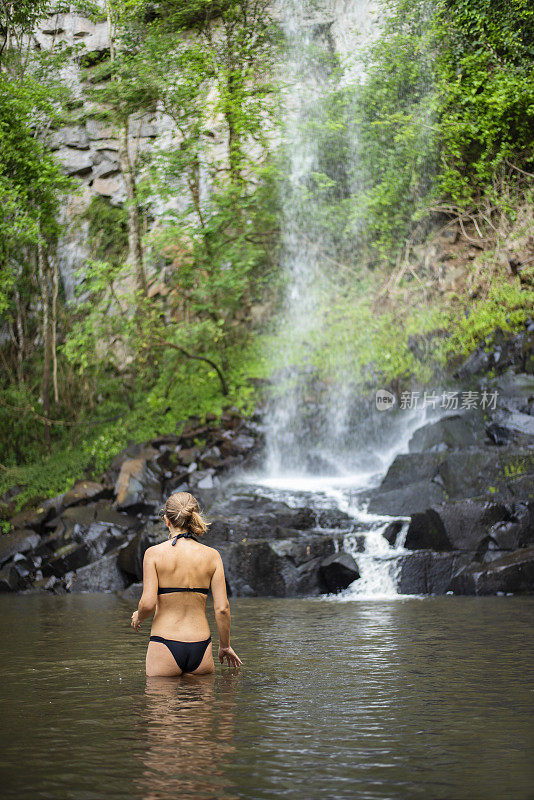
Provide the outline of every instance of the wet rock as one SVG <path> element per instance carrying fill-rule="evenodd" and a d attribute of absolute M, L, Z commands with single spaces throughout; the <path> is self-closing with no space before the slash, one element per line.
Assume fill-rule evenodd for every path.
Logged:
<path fill-rule="evenodd" d="M 116 505 L 118 509 L 152 508 L 153 510 L 162 503 L 163 499 L 159 480 L 143 458 L 129 459 L 123 462 L 115 487 L 116 499 Z"/>
<path fill-rule="evenodd" d="M 64 576 L 69 571 L 77 570 L 88 563 L 90 555 L 90 551 L 88 547 L 85 543 L 72 542 L 56 550 L 53 556 L 43 563 L 43 572 L 44 576 L 48 576 L 52 574 L 58 577 Z"/>
<path fill-rule="evenodd" d="M 351 583 L 360 577 L 359 569 L 353 557 L 349 554 L 345 552 L 339 552 L 331 555 L 321 561 L 319 567 L 319 572 L 320 578 L 326 592 L 335 593 L 347 588 Z"/>
<path fill-rule="evenodd" d="M 35 580 L 31 589 L 34 591 L 41 591 L 52 592 L 55 586 L 59 583 L 59 579 L 56 576 L 52 575 L 46 578 L 40 577 Z"/>
<path fill-rule="evenodd" d="M 103 496 L 105 492 L 103 485 L 93 481 L 85 480 L 75 484 L 73 488 L 64 494 L 62 500 L 62 504 L 64 508 L 75 505 L 91 501 L 95 501 Z"/>
<path fill-rule="evenodd" d="M 404 488 L 411 485 L 432 481 L 439 473 L 439 469 L 446 457 L 446 453 L 423 452 L 425 453 L 411 453 L 398 455 L 389 468 L 380 486 L 380 493 Z"/>
<path fill-rule="evenodd" d="M 372 494 L 368 509 L 370 513 L 394 516 L 398 515 L 407 516 L 415 512 L 423 511 L 430 506 L 443 502 L 446 498 L 446 494 L 442 486 L 437 483 L 426 481 L 422 481 L 405 487 L 386 491 L 379 490 Z"/>
<path fill-rule="evenodd" d="M 0 536 L 0 565 L 4 564 L 17 553 L 25 553 L 32 550 L 40 543 L 40 537 L 34 530 L 20 530 L 7 535 Z"/>
<path fill-rule="evenodd" d="M 94 521 L 100 523 L 109 525 L 119 529 L 124 532 L 128 531 L 132 531 L 139 528 L 143 524 L 140 519 L 128 513 L 122 512 L 112 507 L 110 501 L 100 501 L 93 506 L 94 510 Z"/>
<path fill-rule="evenodd" d="M 22 528 L 26 529 L 30 528 L 38 532 L 40 532 L 47 521 L 56 516 L 61 508 L 61 502 L 62 496 L 44 501 L 35 509 L 31 509 L 20 512 L 11 518 L 10 522 L 14 529 Z"/>
<path fill-rule="evenodd" d="M 454 450 L 477 445 L 484 437 L 484 426 L 481 417 L 473 413 L 457 414 L 443 418 L 434 423 L 425 425 L 416 430 L 409 442 L 408 446 L 410 453 L 432 451 Z"/>
<path fill-rule="evenodd" d="M 178 456 L 180 463 L 185 466 L 189 466 L 193 463 L 197 461 L 200 455 L 200 450 L 194 446 L 190 448 L 186 448 L 179 451 Z"/>
<path fill-rule="evenodd" d="M 451 588 L 455 594 L 466 595 L 492 595 L 497 593 L 534 594 L 534 547 L 528 547 L 504 555 L 492 561 L 488 564 L 474 563 L 464 567 L 455 574 L 451 582 Z"/>
<path fill-rule="evenodd" d="M 255 438 L 244 433 L 240 433 L 231 440 L 231 449 L 239 454 L 244 454 L 248 452 L 256 446 Z"/>
<path fill-rule="evenodd" d="M 121 530 L 105 523 L 96 522 L 91 524 L 87 529 L 80 526 L 75 526 L 72 533 L 72 540 L 85 545 L 88 551 L 87 560 L 92 561 L 96 560 L 108 552 L 124 542 L 124 536 Z"/>
<path fill-rule="evenodd" d="M 24 588 L 25 584 L 25 581 L 13 564 L 6 564 L 0 571 L 0 592 L 17 592 Z"/>
<path fill-rule="evenodd" d="M 121 592 L 121 596 L 126 600 L 138 603 L 143 591 L 143 582 L 137 582 L 129 585 L 125 590 Z"/>
<path fill-rule="evenodd" d="M 500 448 L 468 448 L 462 451 L 436 453 L 404 454 L 397 456 L 378 490 L 372 494 L 369 506 L 370 513 L 394 515 L 409 515 L 449 499 L 485 498 L 505 501 L 534 498 L 534 452 L 531 448 L 511 446 Z"/>
<path fill-rule="evenodd" d="M 481 541 L 495 523 L 510 518 L 510 511 L 503 503 L 480 502 L 467 500 L 438 506 L 413 515 L 406 536 L 405 545 L 406 549 L 432 549 L 436 551 L 461 550 L 475 552 L 478 548 Z"/>
<path fill-rule="evenodd" d="M 115 592 L 123 590 L 128 583 L 118 565 L 117 551 L 109 554 L 89 565 L 77 570 L 70 591 L 74 593 L 87 592 Z"/>
<path fill-rule="evenodd" d="M 517 504 L 512 507 L 510 519 L 506 521 L 498 522 L 489 529 L 487 537 L 481 542 L 476 555 L 481 556 L 487 551 L 501 551 L 514 550 L 534 544 L 534 502 L 526 504 Z"/>
<path fill-rule="evenodd" d="M 486 433 L 488 437 L 495 445 L 500 446 L 509 445 L 515 441 L 514 432 L 511 430 L 496 423 L 491 423 L 486 428 Z"/>
<path fill-rule="evenodd" d="M 403 527 L 405 523 L 401 520 L 396 520 L 396 521 L 389 523 L 385 529 L 382 534 L 388 543 L 392 546 L 396 545 L 397 538 Z"/>
<path fill-rule="evenodd" d="M 241 578 L 235 577 L 231 585 L 227 581 L 227 593 L 229 597 L 237 596 L 242 597 L 249 597 L 256 596 L 255 591 L 245 582 Z"/>
<path fill-rule="evenodd" d="M 320 511 L 316 516 L 316 523 L 318 527 L 329 529 L 340 529 L 351 530 L 354 525 L 354 519 L 343 511 L 336 509 L 325 509 L 324 511 Z"/>
<path fill-rule="evenodd" d="M 215 469 L 207 469 L 205 470 L 196 470 L 190 477 L 189 482 L 192 490 L 196 487 L 200 489 L 210 489 L 214 488 L 216 479 L 214 477 L 215 473 Z"/>
<path fill-rule="evenodd" d="M 534 417 L 529 414 L 518 410 L 506 411 L 500 410 L 494 416 L 494 420 L 499 424 L 505 427 L 509 431 L 514 433 L 523 435 L 522 441 L 526 444 L 534 442 Z"/>
<path fill-rule="evenodd" d="M 402 594 L 430 594 L 443 595 L 452 589 L 452 582 L 454 574 L 470 560 L 470 555 L 461 553 L 438 553 L 428 550 L 414 552 L 398 559 L 398 591 Z"/>
<path fill-rule="evenodd" d="M 163 541 L 167 538 L 166 534 L 161 523 L 150 524 L 136 534 L 128 544 L 119 551 L 118 560 L 118 564 L 122 571 L 137 581 L 142 579 L 142 569 L 144 554 L 147 548 Z"/>
<path fill-rule="evenodd" d="M 319 570 L 320 563 L 325 557 L 334 553 L 339 543 L 339 539 L 321 534 L 308 534 L 299 539 L 270 541 L 263 539 L 252 539 L 248 541 L 223 545 L 217 548 L 221 554 L 229 584 L 238 596 L 244 584 L 257 596 L 289 596 L 316 595 L 322 592 Z"/>

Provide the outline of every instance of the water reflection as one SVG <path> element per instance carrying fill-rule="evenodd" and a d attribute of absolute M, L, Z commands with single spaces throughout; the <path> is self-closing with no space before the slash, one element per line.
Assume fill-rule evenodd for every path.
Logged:
<path fill-rule="evenodd" d="M 139 755 L 142 766 L 141 774 L 134 782 L 144 800 L 160 800 L 177 797 L 202 799 L 214 797 L 215 787 L 217 794 L 231 800 L 237 795 L 231 793 L 229 780 L 225 774 L 225 768 L 235 749 L 234 737 L 235 693 L 240 677 L 238 671 L 225 671 L 221 675 L 185 676 L 178 678 L 147 678 L 145 692 L 146 704 L 140 724 L 141 734 L 146 739 L 146 746 Z"/>
<path fill-rule="evenodd" d="M 441 598 L 371 602 L 242 598 L 232 600 L 233 640 L 246 665 L 238 674 L 218 668 L 214 676 L 145 679 L 144 660 L 148 632 L 136 637 L 127 626 L 131 607 L 113 596 L 0 597 L 0 636 L 4 643 L 0 687 L 3 717 L 0 732 L 1 799 L 6 800 L 125 800 L 205 800 L 270 800 L 287 797 L 293 800 L 385 800 L 533 800 L 532 652 L 534 598 Z"/>

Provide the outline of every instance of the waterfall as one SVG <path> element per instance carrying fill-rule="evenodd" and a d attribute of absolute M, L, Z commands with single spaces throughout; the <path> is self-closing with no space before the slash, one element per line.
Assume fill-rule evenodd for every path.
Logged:
<path fill-rule="evenodd" d="M 377 436 L 384 438 L 384 420 L 368 420 L 373 411 L 357 402 L 350 367 L 339 368 L 326 380 L 318 380 L 314 365 L 328 339 L 329 311 L 339 291 L 337 252 L 340 235 L 335 223 L 328 224 L 329 209 L 324 197 L 324 187 L 329 181 L 350 194 L 357 174 L 357 130 L 352 121 L 349 107 L 338 134 L 330 134 L 332 108 L 337 92 L 364 79 L 363 66 L 359 54 L 375 34 L 377 28 L 376 3 L 369 0 L 327 0 L 321 4 L 312 0 L 290 0 L 281 9 L 281 21 L 287 44 L 287 59 L 285 67 L 285 113 L 283 143 L 285 181 L 281 199 L 282 237 L 280 262 L 285 291 L 283 310 L 277 319 L 271 359 L 276 366 L 273 396 L 266 413 L 266 471 L 272 475 L 290 472 L 338 475 L 354 470 L 356 450 L 358 468 L 378 469 L 379 464 L 374 452 Z M 330 136 L 329 143 L 340 150 L 340 158 L 331 157 L 324 136 Z"/>
<path fill-rule="evenodd" d="M 285 68 L 285 118 L 283 144 L 285 182 L 283 186 L 281 266 L 285 291 L 283 310 L 277 320 L 271 355 L 275 365 L 272 396 L 265 414 L 266 458 L 264 474 L 252 478 L 288 502 L 330 503 L 352 516 L 358 533 L 345 535 L 344 549 L 354 556 L 361 575 L 340 599 L 395 597 L 398 556 L 404 552 L 402 534 L 393 548 L 382 535 L 389 519 L 367 515 L 365 496 L 379 482 L 396 455 L 406 450 L 412 432 L 425 422 L 420 412 L 378 410 L 373 402 L 359 399 L 349 364 L 338 363 L 326 378 L 318 379 L 316 366 L 329 335 L 329 310 L 341 288 L 341 266 L 337 262 L 338 230 L 325 224 L 325 205 L 322 189 L 330 180 L 342 186 L 350 196 L 358 179 L 358 131 L 346 103 L 343 124 L 336 128 L 329 116 L 337 92 L 365 80 L 361 53 L 378 31 L 377 3 L 370 0 L 287 0 L 280 13 L 287 44 L 287 62 Z M 324 131 L 339 130 L 327 141 L 342 157 L 337 160 L 326 149 Z M 357 232 L 353 230 L 351 244 L 357 257 Z M 342 331 L 350 342 L 351 330 Z"/>

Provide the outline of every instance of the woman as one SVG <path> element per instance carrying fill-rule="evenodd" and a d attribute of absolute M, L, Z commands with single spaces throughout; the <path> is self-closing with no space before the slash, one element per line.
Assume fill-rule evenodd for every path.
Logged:
<path fill-rule="evenodd" d="M 142 622 L 154 613 L 146 660 L 146 676 L 178 676 L 183 673 L 208 674 L 215 672 L 210 631 L 206 614 L 207 593 L 211 585 L 216 623 L 219 635 L 219 660 L 222 665 L 226 657 L 228 666 L 238 667 L 242 662 L 230 646 L 230 611 L 227 595 L 223 564 L 220 554 L 213 548 L 201 544 L 193 537 L 203 535 L 208 527 L 201 515 L 198 503 L 192 495 L 186 492 L 177 492 L 170 495 L 161 513 L 168 528 L 170 540 L 148 548 L 143 560 L 143 592 L 137 610 L 132 614 L 131 625 L 138 632 Z"/>

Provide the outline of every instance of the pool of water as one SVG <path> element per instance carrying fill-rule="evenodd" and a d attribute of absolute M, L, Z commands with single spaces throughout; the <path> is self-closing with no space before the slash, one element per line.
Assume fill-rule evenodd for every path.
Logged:
<path fill-rule="evenodd" d="M 148 629 L 137 635 L 128 627 L 131 605 L 113 595 L 47 596 L 0 596 L 3 651 L 0 690 L 2 704 L 1 749 L 2 797 L 89 800 L 93 798 L 137 798 L 147 800 L 222 798 L 314 800 L 320 798 L 471 800 L 519 800 L 534 797 L 532 655 L 534 598 L 429 598 L 335 603 L 326 599 L 232 599 L 233 644 L 245 664 L 238 673 L 217 665 L 215 677 L 147 680 L 143 671 Z"/>

